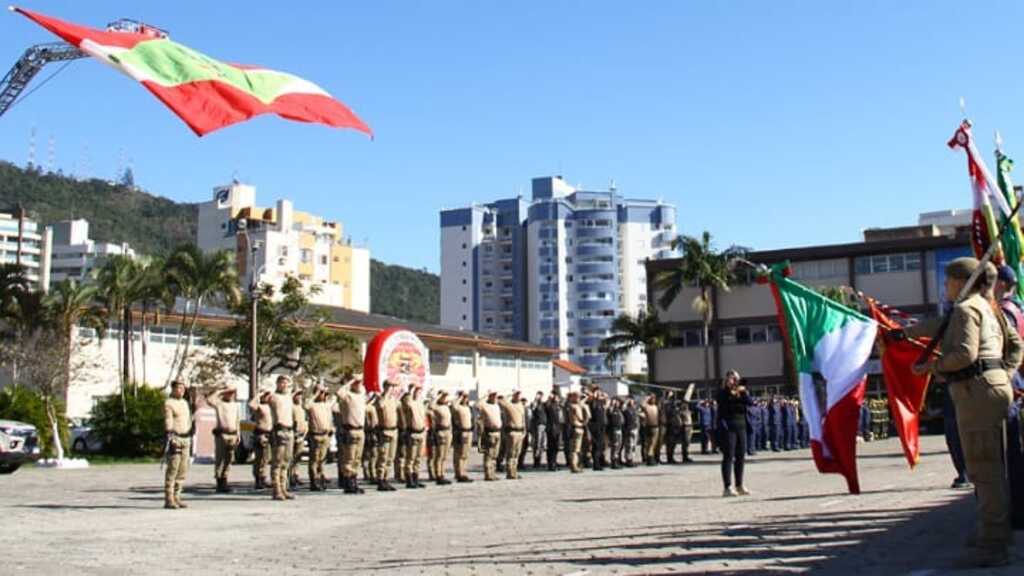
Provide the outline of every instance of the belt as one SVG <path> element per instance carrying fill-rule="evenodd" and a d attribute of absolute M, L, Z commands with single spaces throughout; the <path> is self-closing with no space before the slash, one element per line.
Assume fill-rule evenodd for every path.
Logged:
<path fill-rule="evenodd" d="M 426 430 L 421 428 L 421 429 L 416 430 L 412 429 L 410 429 L 407 431 L 411 434 L 419 434 L 424 432 Z"/>
<path fill-rule="evenodd" d="M 327 436 L 331 435 L 331 431 L 326 431 L 322 432 L 311 432 L 311 435 L 318 437 L 323 436 Z"/>
<path fill-rule="evenodd" d="M 281 425 L 275 425 L 274 428 L 275 431 L 279 431 L 281 430 L 288 431 L 292 431 L 294 427 L 288 427 Z"/>
<path fill-rule="evenodd" d="M 524 428 L 514 428 L 511 427 L 504 429 L 509 432 L 523 432 L 524 430 Z"/>
<path fill-rule="evenodd" d="M 273 431 L 269 430 L 261 430 L 257 429 L 256 431 L 255 429 L 255 434 L 260 435 L 268 435 Z"/>
<path fill-rule="evenodd" d="M 214 435 L 236 435 L 238 434 L 237 430 L 233 431 L 217 429 L 214 429 L 213 432 Z"/>
<path fill-rule="evenodd" d="M 991 370 L 1005 370 L 1005 365 L 1001 359 L 979 359 L 967 367 L 956 371 L 942 373 L 943 378 L 949 381 L 969 380 L 981 375 L 985 372 Z"/>
<path fill-rule="evenodd" d="M 495 428 L 487 428 L 489 429 L 485 429 L 485 433 L 501 433 L 501 429 Z"/>
<path fill-rule="evenodd" d="M 176 433 L 175 431 L 174 435 L 179 438 L 191 438 L 191 434 L 184 434 Z"/>
<path fill-rule="evenodd" d="M 393 431 L 397 429 L 397 427 L 393 427 L 379 427 L 379 430 L 384 431 Z"/>
<path fill-rule="evenodd" d="M 363 426 L 344 425 L 343 427 L 347 430 L 364 430 Z"/>
<path fill-rule="evenodd" d="M 448 431 L 452 429 L 451 427 L 437 427 L 433 429 L 436 431 Z"/>

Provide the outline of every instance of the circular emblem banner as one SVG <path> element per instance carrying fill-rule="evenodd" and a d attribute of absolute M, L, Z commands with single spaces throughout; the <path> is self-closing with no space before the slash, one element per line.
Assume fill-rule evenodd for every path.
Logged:
<path fill-rule="evenodd" d="M 393 393 L 399 394 L 413 386 L 423 386 L 425 393 L 430 387 L 429 351 L 419 338 L 409 330 L 398 328 L 392 328 L 379 332 L 369 344 L 364 362 L 364 383 L 368 392 L 381 392 L 384 381 L 391 381 L 399 386 Z"/>

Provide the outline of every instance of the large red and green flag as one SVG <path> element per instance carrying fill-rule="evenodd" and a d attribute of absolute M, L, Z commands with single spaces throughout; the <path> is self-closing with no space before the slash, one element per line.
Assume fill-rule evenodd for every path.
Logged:
<path fill-rule="evenodd" d="M 1000 218 L 1000 224 L 1007 226 L 1001 237 L 1001 245 L 1004 256 L 1004 263 L 1012 268 L 1016 274 L 1018 279 L 1024 278 L 1024 266 L 1022 266 L 1022 256 L 1024 256 L 1024 239 L 1019 222 L 1019 216 L 1015 213 L 1008 223 L 1005 215 Z M 1014 162 L 997 146 L 996 154 L 998 187 L 1000 194 L 1006 201 L 1011 210 L 1015 209 L 1018 203 L 1017 193 L 1010 177 Z M 1018 297 L 1024 298 L 1024 282 L 1018 282 L 1017 289 Z"/>
<path fill-rule="evenodd" d="M 913 340 L 903 339 L 896 339 L 883 335 L 881 361 L 881 365 L 888 396 L 890 412 L 906 458 L 912 469 L 919 462 L 920 450 L 919 416 L 924 403 L 930 380 L 930 374 L 916 374 L 912 367 L 920 357 L 922 350 L 927 347 L 928 339 Z M 868 306 L 872 317 L 885 329 L 898 329 L 903 327 L 888 315 L 883 307 L 872 299 L 868 299 Z"/>
<path fill-rule="evenodd" d="M 274 113 L 286 119 L 358 130 L 372 136 L 372 130 L 348 108 L 314 83 L 294 75 L 260 67 L 226 63 L 219 61 L 144 28 L 138 33 L 100 30 L 71 23 L 19 8 L 13 8 L 89 55 L 137 80 L 175 113 L 199 136 L 262 114 Z"/>
<path fill-rule="evenodd" d="M 971 241 L 975 256 L 980 259 L 995 240 L 998 232 L 997 222 L 991 204 L 995 202 L 1004 217 L 1010 215 L 1011 211 L 1006 199 L 1000 192 L 995 180 L 987 168 L 975 144 L 969 120 L 964 120 L 947 144 L 951 149 L 964 148 L 967 157 L 968 171 L 973 193 L 973 207 Z M 1002 251 L 997 249 L 992 261 L 998 265 L 1004 260 Z"/>
<path fill-rule="evenodd" d="M 809 427 L 813 459 L 820 473 L 837 473 L 844 476 L 850 493 L 860 493 L 856 461 L 856 446 L 860 409 L 863 403 L 868 362 L 877 335 L 877 323 L 871 319 L 788 278 L 788 262 L 775 266 L 759 280 L 771 286 L 786 347 L 796 374 L 801 403 Z"/>

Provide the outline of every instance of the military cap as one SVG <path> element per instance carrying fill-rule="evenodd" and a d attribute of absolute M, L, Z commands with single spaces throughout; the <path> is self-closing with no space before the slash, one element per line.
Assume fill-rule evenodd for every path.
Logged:
<path fill-rule="evenodd" d="M 953 260 L 946 265 L 945 274 L 950 277 L 962 280 L 967 280 L 974 272 L 980 263 L 978 259 L 971 257 L 961 257 Z"/>
<path fill-rule="evenodd" d="M 1017 278 L 1016 274 L 1012 268 L 1006 265 L 1001 265 L 998 269 L 998 279 L 1006 284 L 1015 285 L 1017 284 Z"/>

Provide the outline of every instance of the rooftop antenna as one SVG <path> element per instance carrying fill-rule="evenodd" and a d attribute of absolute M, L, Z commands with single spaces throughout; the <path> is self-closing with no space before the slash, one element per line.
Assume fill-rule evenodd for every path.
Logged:
<path fill-rule="evenodd" d="M 609 191 L 613 193 L 617 191 L 617 188 L 616 183 L 614 178 L 613 177 L 610 181 L 609 187 Z"/>
<path fill-rule="evenodd" d="M 48 139 L 48 146 L 47 167 L 46 169 L 48 173 L 53 173 L 55 170 L 55 136 L 51 133 Z"/>

